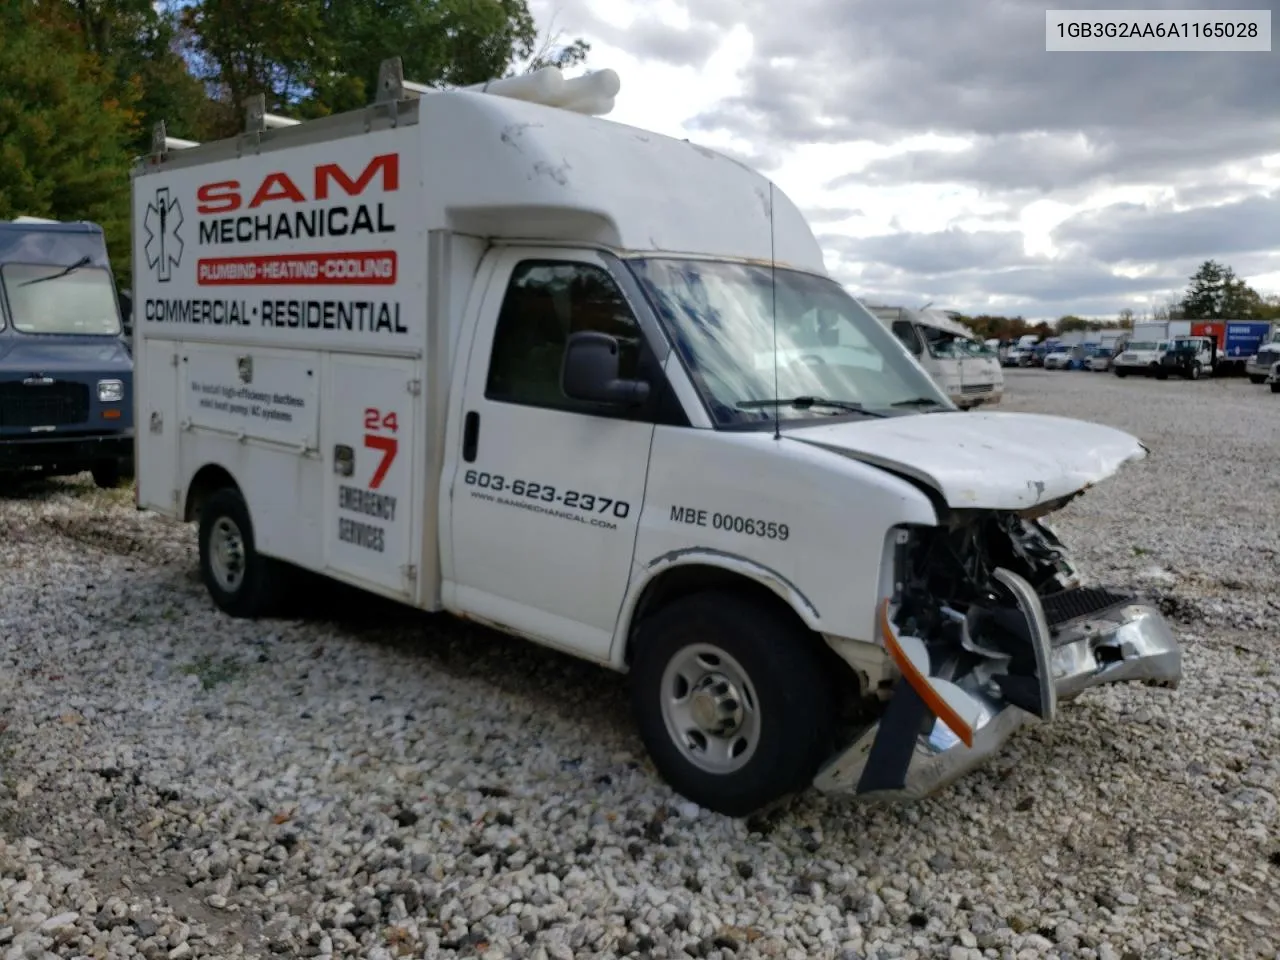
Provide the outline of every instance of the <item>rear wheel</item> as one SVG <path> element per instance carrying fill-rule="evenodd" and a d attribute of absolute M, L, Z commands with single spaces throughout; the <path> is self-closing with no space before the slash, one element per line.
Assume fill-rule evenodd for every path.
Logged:
<path fill-rule="evenodd" d="M 1280 393 L 1280 382 L 1274 382 L 1270 384 L 1270 389 L 1272 393 Z"/>
<path fill-rule="evenodd" d="M 212 494 L 201 508 L 199 524 L 199 558 L 202 580 L 216 605 L 231 616 L 249 618 L 265 615 L 272 610 L 279 594 L 279 564 L 256 552 L 253 527 L 245 501 L 237 489 L 226 487 Z"/>
<path fill-rule="evenodd" d="M 807 786 L 830 751 L 836 714 L 836 685 L 810 632 L 772 604 L 734 592 L 710 591 L 679 598 L 640 623 L 630 676 L 633 705 L 640 735 L 659 773 L 675 791 L 700 806 L 731 817 L 745 816 Z"/>
<path fill-rule="evenodd" d="M 1260 385 L 1266 382 L 1266 375 L 1250 375 L 1249 379 L 1252 384 L 1256 385 Z"/>

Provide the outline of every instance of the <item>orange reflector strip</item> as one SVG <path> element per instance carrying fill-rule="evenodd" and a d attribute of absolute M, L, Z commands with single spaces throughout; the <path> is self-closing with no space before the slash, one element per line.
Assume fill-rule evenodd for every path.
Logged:
<path fill-rule="evenodd" d="M 908 682 L 932 712 L 946 724 L 967 747 L 973 747 L 973 730 L 938 693 L 910 659 L 898 642 L 887 613 L 889 601 L 886 597 L 881 601 L 879 613 L 880 630 L 888 651 Z"/>
<path fill-rule="evenodd" d="M 118 409 L 108 409 L 103 411 L 102 415 L 104 419 L 119 419 L 121 416 L 121 411 Z"/>

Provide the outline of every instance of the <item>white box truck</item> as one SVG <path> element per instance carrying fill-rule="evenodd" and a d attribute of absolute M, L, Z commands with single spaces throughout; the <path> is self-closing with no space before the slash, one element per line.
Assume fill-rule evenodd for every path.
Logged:
<path fill-rule="evenodd" d="M 977 337 L 972 330 L 941 310 L 872 305 L 867 308 L 888 327 L 959 408 L 968 409 L 999 404 L 1003 396 L 1004 378 L 997 352 Z"/>
<path fill-rule="evenodd" d="M 403 82 L 398 59 L 384 63 L 376 102 L 352 112 L 291 126 L 251 108 L 246 133 L 198 146 L 158 136 L 133 175 L 139 507 L 197 524 L 201 575 L 215 604 L 232 616 L 268 614 L 286 571 L 307 570 L 425 610 L 462 616 L 628 673 L 638 729 L 659 773 L 688 800 L 737 817 L 807 787 L 861 796 L 923 797 L 981 763 L 1026 722 L 1053 721 L 1063 701 L 1096 684 L 1129 679 L 1175 686 L 1182 672 L 1179 645 L 1157 610 L 1124 592 L 1079 584 L 1061 544 L 1042 519 L 1146 451 L 1134 437 L 1101 425 L 1052 416 L 958 410 L 891 332 L 825 272 L 823 253 L 798 209 L 761 174 L 710 150 L 589 114 L 613 94 L 550 72 L 474 90 L 432 91 Z"/>

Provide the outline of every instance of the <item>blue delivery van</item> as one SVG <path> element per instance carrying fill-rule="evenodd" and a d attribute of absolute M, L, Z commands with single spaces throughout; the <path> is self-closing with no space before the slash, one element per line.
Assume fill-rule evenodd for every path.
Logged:
<path fill-rule="evenodd" d="M 97 486 L 109 488 L 134 475 L 133 366 L 128 343 L 127 296 L 117 290 L 100 225 L 84 222 L 58 222 L 25 217 L 0 223 L 0 475 L 35 472 L 48 476 L 69 475 L 90 471 Z"/>

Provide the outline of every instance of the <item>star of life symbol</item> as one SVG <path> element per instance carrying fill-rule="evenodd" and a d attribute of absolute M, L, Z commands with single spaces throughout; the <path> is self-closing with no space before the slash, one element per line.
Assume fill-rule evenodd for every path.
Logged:
<path fill-rule="evenodd" d="M 147 237 L 144 249 L 148 267 L 155 271 L 160 282 L 168 282 L 172 277 L 172 269 L 180 265 L 184 245 L 179 230 L 183 223 L 183 216 L 178 199 L 170 197 L 168 186 L 156 189 L 155 200 L 147 206 L 143 222 Z"/>

